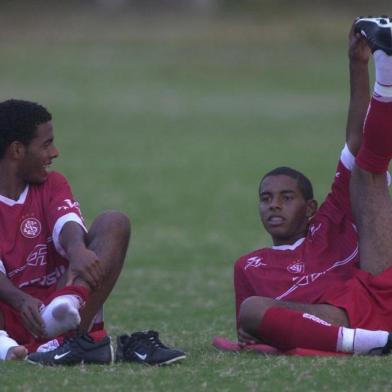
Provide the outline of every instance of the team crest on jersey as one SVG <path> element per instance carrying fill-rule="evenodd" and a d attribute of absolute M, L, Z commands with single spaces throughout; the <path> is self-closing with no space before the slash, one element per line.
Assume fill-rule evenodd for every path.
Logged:
<path fill-rule="evenodd" d="M 31 217 L 23 220 L 20 227 L 20 230 L 23 236 L 27 238 L 34 238 L 36 237 L 40 234 L 41 230 L 41 224 L 39 220 L 33 217 Z"/>
<path fill-rule="evenodd" d="M 297 274 L 302 273 L 305 271 L 305 266 L 303 262 L 295 262 L 287 267 L 287 269 L 289 272 Z"/>

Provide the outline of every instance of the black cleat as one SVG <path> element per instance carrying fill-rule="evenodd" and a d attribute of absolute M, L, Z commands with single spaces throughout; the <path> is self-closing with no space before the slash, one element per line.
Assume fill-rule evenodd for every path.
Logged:
<path fill-rule="evenodd" d="M 82 363 L 99 364 L 111 364 L 113 357 L 113 352 L 110 339 L 107 335 L 97 343 L 89 335 L 84 335 L 66 339 L 62 345 L 52 351 L 44 352 L 35 352 L 28 355 L 27 361 L 34 364 L 39 364 L 47 366 L 64 365 L 73 365 Z"/>
<path fill-rule="evenodd" d="M 158 333 L 159 332 L 151 331 L 134 332 L 131 336 L 127 335 L 122 335 L 117 337 L 117 344 L 115 360 L 117 362 L 136 362 L 151 365 L 167 365 L 186 358 L 185 353 L 179 350 L 171 348 L 165 345 L 160 341 Z"/>
<path fill-rule="evenodd" d="M 383 16 L 384 17 L 359 17 L 355 22 L 355 32 L 360 34 L 365 37 L 370 48 L 373 54 L 377 50 L 381 50 L 388 55 L 392 55 L 392 18 L 387 17 Z"/>

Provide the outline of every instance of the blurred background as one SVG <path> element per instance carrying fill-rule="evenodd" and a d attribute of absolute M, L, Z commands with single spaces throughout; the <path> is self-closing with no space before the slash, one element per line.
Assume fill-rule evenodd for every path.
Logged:
<path fill-rule="evenodd" d="M 57 144 L 61 153 L 53 168 L 68 176 L 88 222 L 102 210 L 114 207 L 132 216 L 133 238 L 121 288 L 115 294 L 126 302 L 128 297 L 144 306 L 145 297 L 134 294 L 141 291 L 152 301 L 165 298 L 169 307 L 176 306 L 187 311 L 189 303 L 198 303 L 202 312 L 206 307 L 215 315 L 220 314 L 227 328 L 231 328 L 233 309 L 231 279 L 232 264 L 241 254 L 271 243 L 260 226 L 257 209 L 257 187 L 261 175 L 275 166 L 289 165 L 305 172 L 313 181 L 317 197 L 321 202 L 328 191 L 343 139 L 348 98 L 348 80 L 346 55 L 347 35 L 354 18 L 359 15 L 392 14 L 390 1 L 349 1 L 217 0 L 120 0 L 48 1 L 0 1 L 0 99 L 15 97 L 41 102 L 53 113 Z M 184 292 L 187 299 L 175 305 L 171 304 L 171 291 L 175 289 Z M 150 286 L 141 286 L 136 282 L 149 273 L 153 278 Z M 152 316 L 148 308 L 143 310 L 140 323 Z"/>
<path fill-rule="evenodd" d="M 392 14 L 391 1 L 251 0 L 68 0 L 1 1 L 0 6 L 0 99 L 23 98 L 44 104 L 54 116 L 55 139 L 61 155 L 52 166 L 68 177 L 88 223 L 102 210 L 114 208 L 129 214 L 133 225 L 132 241 L 122 276 L 105 308 L 108 330 L 112 335 L 152 327 L 162 333 L 164 341 L 183 348 L 190 354 L 189 361 L 173 380 L 168 372 L 156 384 L 176 382 L 183 386 L 177 390 L 192 390 L 189 379 L 197 383 L 216 369 L 227 375 L 227 359 L 213 354 L 210 342 L 213 335 L 223 335 L 235 339 L 232 267 L 238 257 L 257 248 L 271 245 L 259 222 L 257 189 L 261 175 L 277 166 L 293 166 L 308 175 L 313 182 L 317 199 L 321 202 L 328 192 L 344 139 L 348 94 L 347 37 L 354 17 L 361 15 Z M 248 369 L 256 383 L 263 378 L 263 372 L 258 373 L 260 361 L 242 358 L 243 372 Z M 111 386 L 98 377 L 98 381 L 110 390 Z"/>

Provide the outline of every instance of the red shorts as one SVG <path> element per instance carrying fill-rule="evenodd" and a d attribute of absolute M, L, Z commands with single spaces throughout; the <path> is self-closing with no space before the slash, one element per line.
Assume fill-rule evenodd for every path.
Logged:
<path fill-rule="evenodd" d="M 364 271 L 359 270 L 357 275 L 345 283 L 342 289 L 324 297 L 325 302 L 345 310 L 352 328 L 361 328 L 373 330 L 381 330 L 392 331 L 392 266 L 379 275 L 374 276 Z"/>

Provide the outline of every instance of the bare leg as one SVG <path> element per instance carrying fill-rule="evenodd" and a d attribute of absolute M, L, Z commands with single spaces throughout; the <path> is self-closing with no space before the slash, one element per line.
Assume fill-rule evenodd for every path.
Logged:
<path fill-rule="evenodd" d="M 354 217 L 357 226 L 359 238 L 360 260 L 360 268 L 374 275 L 377 275 L 392 265 L 392 202 L 389 193 L 385 174 L 374 174 L 366 171 L 356 166 L 353 171 L 350 186 L 351 199 Z"/>
<path fill-rule="evenodd" d="M 91 292 L 86 306 L 80 311 L 81 319 L 80 332 L 83 333 L 87 332 L 93 319 L 106 300 L 113 288 L 118 278 L 122 268 L 128 246 L 130 235 L 130 223 L 127 216 L 119 212 L 109 211 L 98 216 L 93 223 L 87 235 L 87 244 L 89 248 L 95 252 L 104 266 L 106 277 L 100 288 Z"/>
<path fill-rule="evenodd" d="M 326 304 L 304 304 L 292 302 L 275 300 L 270 298 L 253 296 L 246 299 L 242 304 L 240 310 L 240 328 L 251 336 L 258 337 L 260 325 L 265 313 L 269 308 L 276 307 L 281 307 L 308 313 L 317 317 L 334 325 L 345 326 L 349 326 L 347 315 L 342 309 Z"/>

